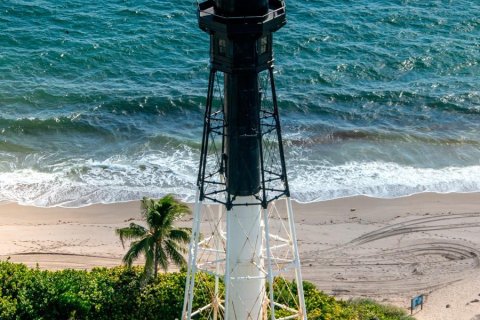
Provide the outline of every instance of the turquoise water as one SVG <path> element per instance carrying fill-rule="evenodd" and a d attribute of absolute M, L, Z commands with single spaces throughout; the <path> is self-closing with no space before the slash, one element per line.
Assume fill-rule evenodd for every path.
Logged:
<path fill-rule="evenodd" d="M 196 27 L 196 7 L 192 1 L 168 1 L 47 0 L 17 1 L 5 0 L 0 2 L 0 199 L 41 206 L 80 206 L 92 203 L 123 201 L 173 192 L 185 200 L 193 201 L 208 75 L 208 37 Z M 293 197 L 300 201 L 307 202 L 361 194 L 380 197 L 394 197 L 427 191 L 448 192 L 480 192 L 480 1 L 389 1 L 385 0 L 331 1 L 287 1 L 288 25 L 275 34 L 276 79 L 286 148 L 287 166 Z"/>

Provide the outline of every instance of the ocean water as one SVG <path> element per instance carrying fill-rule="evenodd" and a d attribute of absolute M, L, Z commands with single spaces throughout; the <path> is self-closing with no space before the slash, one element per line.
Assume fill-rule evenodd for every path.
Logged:
<path fill-rule="evenodd" d="M 197 28 L 195 1 L 97 0 L 2 0 L 0 4 L 0 199 L 40 206 L 81 206 L 93 203 L 116 202 L 174 193 L 184 200 L 193 201 L 209 67 L 208 36 Z M 480 192 L 480 1 L 464 0 L 375 0 L 340 1 L 296 0 L 287 2 L 288 24 L 275 34 L 276 79 L 289 178 L 293 197 L 302 203 L 362 194 L 377 197 L 395 197 L 428 191 L 445 192 Z"/>

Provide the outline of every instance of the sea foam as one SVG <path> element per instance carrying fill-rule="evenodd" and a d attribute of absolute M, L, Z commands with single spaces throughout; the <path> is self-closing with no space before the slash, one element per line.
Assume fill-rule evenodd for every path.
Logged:
<path fill-rule="evenodd" d="M 55 206 L 78 207 L 98 203 L 113 203 L 140 199 L 144 196 L 159 197 L 171 192 L 186 202 L 193 202 L 196 189 L 197 163 L 179 152 L 174 154 L 157 157 L 149 155 L 132 164 L 125 163 L 125 159 L 118 158 L 99 162 L 91 161 L 76 169 L 68 168 L 47 173 L 29 169 L 0 173 L 0 200 L 14 201 L 24 205 L 47 207 Z M 480 190 L 480 166 L 458 167 L 448 167 L 437 169 L 417 168 L 390 163 L 371 162 L 367 163 L 352 162 L 338 166 L 294 166 L 289 170 L 290 186 L 292 198 L 300 202 L 314 202 L 358 195 L 386 198 L 398 197 L 425 192 L 474 192 Z"/>

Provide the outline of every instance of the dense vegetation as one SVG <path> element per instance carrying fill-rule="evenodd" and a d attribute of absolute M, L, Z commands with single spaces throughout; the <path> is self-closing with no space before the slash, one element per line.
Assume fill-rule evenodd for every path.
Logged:
<path fill-rule="evenodd" d="M 89 271 L 64 270 L 60 271 L 45 271 L 29 268 L 24 265 L 7 262 L 0 262 L 0 319 L 154 319 L 172 320 L 180 317 L 184 294 L 185 272 L 161 274 L 145 284 L 142 269 L 121 267 L 109 268 L 99 268 Z M 342 320 L 367 320 L 414 319 L 407 316 L 404 311 L 391 307 L 382 306 L 370 301 L 354 301 L 348 302 L 338 301 L 316 289 L 312 284 L 305 282 L 305 295 L 309 319 Z M 207 281 L 201 281 L 202 286 L 195 286 L 199 289 L 197 305 L 207 304 L 209 297 L 207 293 L 213 285 L 212 279 L 205 277 Z M 285 280 L 277 279 L 276 288 L 284 288 Z M 290 296 L 290 293 L 277 289 L 274 294 Z M 289 282 L 291 289 L 295 285 Z"/>

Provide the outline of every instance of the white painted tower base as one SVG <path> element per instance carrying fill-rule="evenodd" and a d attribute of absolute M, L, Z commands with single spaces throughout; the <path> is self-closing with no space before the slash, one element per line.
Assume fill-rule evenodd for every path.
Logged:
<path fill-rule="evenodd" d="M 237 205 L 227 212 L 224 205 L 207 205 L 197 200 L 194 212 L 192 244 L 190 244 L 184 305 L 182 313 L 182 320 L 198 319 L 255 320 L 307 319 L 306 315 L 299 256 L 292 208 L 290 198 L 286 198 L 270 203 L 266 210 L 257 205 Z M 292 285 L 290 281 L 275 281 L 276 276 L 296 281 L 295 305 L 286 305 L 284 301 L 275 301 L 273 292 L 275 287 Z M 203 306 L 193 309 L 193 305 L 197 305 L 195 295 L 201 281 L 206 281 L 207 275 L 215 279 L 215 286 L 207 293 L 210 300 Z M 254 203 L 254 197 L 237 197 L 235 204 Z M 277 315 L 281 308 L 283 317 Z M 205 292 L 198 296 L 205 296 Z"/>
<path fill-rule="evenodd" d="M 225 280 L 227 305 L 225 314 L 229 316 L 224 318 L 229 320 L 242 319 L 261 319 L 262 309 L 266 291 L 265 286 L 265 274 L 263 271 L 263 261 L 262 252 L 263 246 L 262 215 L 261 206 L 257 205 L 243 206 L 233 206 L 227 213 L 227 231 L 226 235 L 227 253 Z M 253 203 L 257 200 L 251 195 L 250 197 L 238 197 L 233 204 Z"/>

